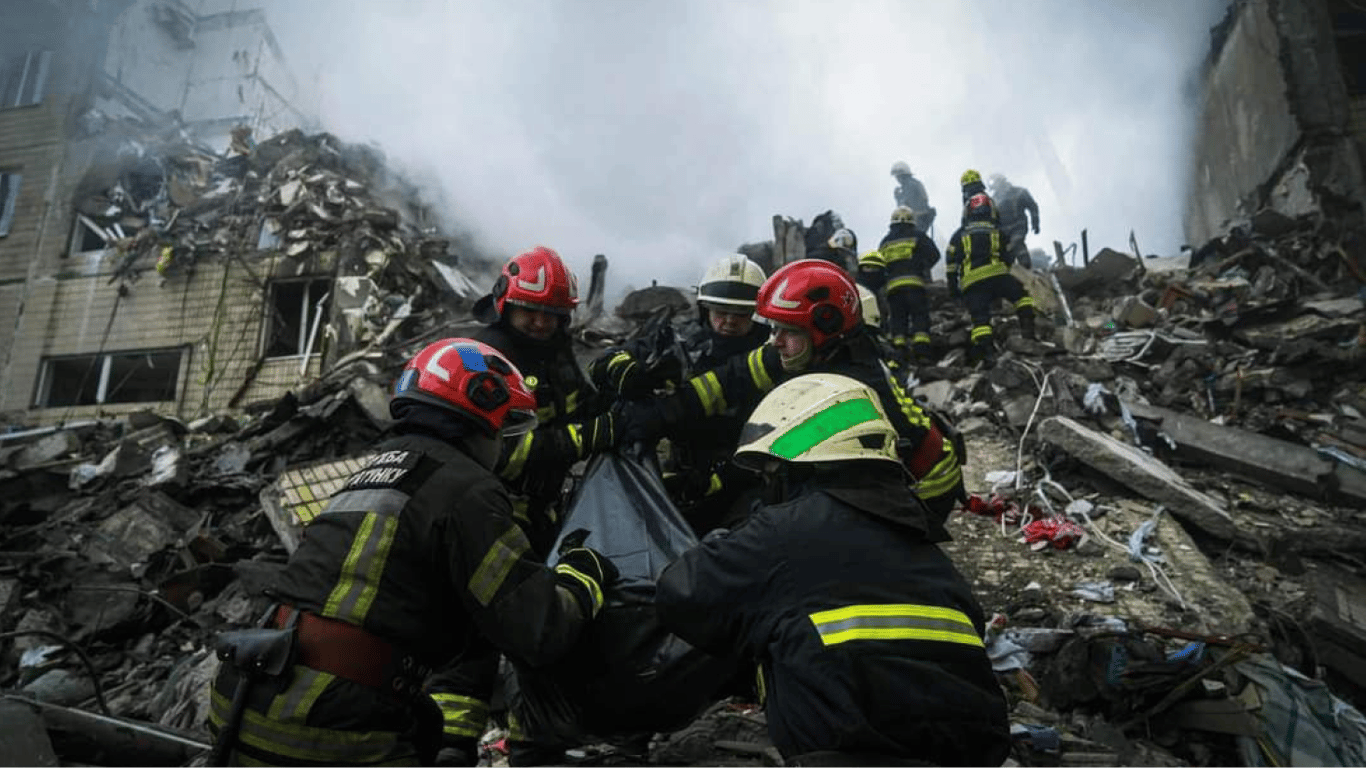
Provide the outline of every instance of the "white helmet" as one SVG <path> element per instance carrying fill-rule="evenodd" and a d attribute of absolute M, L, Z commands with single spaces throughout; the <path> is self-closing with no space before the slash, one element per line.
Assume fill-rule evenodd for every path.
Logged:
<path fill-rule="evenodd" d="M 698 301 L 708 303 L 749 308 L 754 309 L 759 289 L 766 279 L 764 271 L 754 262 L 742 254 L 737 253 L 723 257 L 708 267 L 698 287 Z"/>
<path fill-rule="evenodd" d="M 911 171 L 908 165 L 902 161 L 896 161 L 891 168 L 891 176 L 896 177 L 902 175 L 910 175 Z"/>
<path fill-rule="evenodd" d="M 915 220 L 915 213 L 909 206 L 897 206 L 892 213 L 891 218 L 891 223 L 913 223 Z"/>
<path fill-rule="evenodd" d="M 881 314 L 876 295 L 866 286 L 859 284 L 858 289 L 863 320 L 865 324 L 874 328 L 881 328 Z"/>
<path fill-rule="evenodd" d="M 773 460 L 801 463 L 810 463 L 873 459 L 897 463 L 897 433 L 885 414 L 877 394 L 859 381 L 838 374 L 814 373 L 795 377 L 778 386 L 758 404 L 742 430 L 735 458 L 737 465 L 761 471 Z"/>
<path fill-rule="evenodd" d="M 997 173 L 992 175 L 988 178 L 987 185 L 988 188 L 994 196 L 1009 186 L 1007 179 L 1001 174 Z"/>
<path fill-rule="evenodd" d="M 857 242 L 856 237 L 852 231 L 848 229 L 842 228 L 833 233 L 828 239 L 827 244 L 831 249 L 852 252 L 857 250 Z"/>

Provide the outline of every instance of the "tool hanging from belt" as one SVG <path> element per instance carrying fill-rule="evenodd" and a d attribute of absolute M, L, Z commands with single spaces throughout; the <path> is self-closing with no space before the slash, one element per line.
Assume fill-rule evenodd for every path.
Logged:
<path fill-rule="evenodd" d="M 274 617 L 276 609 L 273 605 L 257 623 L 257 628 L 219 633 L 216 643 L 216 654 L 220 661 L 232 664 L 239 674 L 228 716 L 215 741 L 208 765 L 220 766 L 227 764 L 227 758 L 237 740 L 244 716 L 249 694 L 254 684 L 264 679 L 283 677 L 294 663 L 297 616 L 278 628 L 263 628 Z"/>
<path fill-rule="evenodd" d="M 220 633 L 217 642 L 218 659 L 234 665 L 239 674 L 228 717 L 215 742 L 210 765 L 224 765 L 240 730 L 250 692 L 255 684 L 266 679 L 281 678 L 296 664 L 368 687 L 389 698 L 405 703 L 423 700 L 422 684 L 433 669 L 413 655 L 399 651 L 392 644 L 356 625 L 306 612 L 284 604 L 271 605 L 258 623 L 258 628 Z"/>

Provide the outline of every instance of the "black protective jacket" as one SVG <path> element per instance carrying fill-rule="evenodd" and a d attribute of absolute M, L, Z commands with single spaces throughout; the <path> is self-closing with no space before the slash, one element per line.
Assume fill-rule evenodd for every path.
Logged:
<path fill-rule="evenodd" d="M 408 433 L 382 442 L 370 467 L 357 473 L 310 524 L 272 594 L 300 609 L 355 624 L 437 667 L 486 638 L 508 655 L 531 665 L 545 664 L 568 649 L 584 617 L 570 593 L 555 586 L 555 573 L 531 553 L 526 535 L 513 520 L 510 497 L 498 478 L 459 448 L 431 436 Z"/>
<path fill-rule="evenodd" d="M 377 457 L 352 477 L 304 531 L 303 540 L 269 594 L 298 609 L 357 626 L 391 645 L 402 658 L 414 658 L 427 668 L 450 667 L 469 659 L 495 658 L 498 650 L 531 666 L 549 663 L 568 650 L 589 618 L 587 610 L 533 553 L 526 534 L 513 519 L 510 498 L 501 481 L 455 442 L 422 433 L 405 433 L 379 444 Z M 259 683 L 251 691 L 234 759 L 274 765 L 402 764 L 420 758 L 420 744 L 436 742 L 442 718 L 430 701 L 396 699 L 385 691 L 297 664 L 279 684 Z M 234 665 L 224 664 L 212 685 L 210 727 L 222 729 L 239 679 Z M 362 666 L 374 660 L 361 657 L 353 662 Z"/>
<path fill-rule="evenodd" d="M 901 387 L 885 364 L 872 336 L 861 328 L 850 333 L 839 343 L 839 347 L 811 365 L 805 373 L 829 372 L 848 376 L 874 388 L 901 440 L 899 450 L 904 462 L 918 482 L 916 492 L 920 499 L 942 511 L 945 517 L 958 500 L 966 498 L 957 448 L 940 424 Z M 668 424 L 689 423 L 733 409 L 748 416 L 767 393 L 792 375 L 783 370 L 779 351 L 771 345 L 764 345 L 743 356 L 734 357 L 719 367 L 694 376 L 662 407 Z"/>
<path fill-rule="evenodd" d="M 727 535 L 703 542 L 669 566 L 659 580 L 655 602 L 662 622 L 684 640 L 715 653 L 739 650 L 757 662 L 770 736 L 785 758 L 823 750 L 921 760 L 937 765 L 1000 765 L 1010 751 L 1006 704 L 981 640 L 985 618 L 969 587 L 945 554 L 925 539 L 924 511 L 899 488 L 901 473 L 881 468 L 846 471 L 811 482 L 789 502 L 759 508 L 746 522 Z"/>
<path fill-rule="evenodd" d="M 894 222 L 889 227 L 889 231 L 879 244 L 879 252 L 886 269 L 886 287 L 889 295 L 904 288 L 922 288 L 930 279 L 931 268 L 941 259 L 941 253 L 933 241 L 912 222 Z"/>
<path fill-rule="evenodd" d="M 898 177 L 898 185 L 894 190 L 894 199 L 897 206 L 905 206 L 910 208 L 918 214 L 927 210 L 929 206 L 927 193 L 923 184 L 920 180 L 912 176 L 906 176 Z"/>
<path fill-rule="evenodd" d="M 537 547 L 547 546 L 554 539 L 557 523 L 557 507 L 565 477 L 575 462 L 586 457 L 588 450 L 578 430 L 578 424 L 602 411 L 602 404 L 574 357 L 570 338 L 562 332 L 544 343 L 530 338 L 499 321 L 478 331 L 473 338 L 503 352 L 519 369 L 536 398 L 538 422 L 535 430 L 507 440 L 497 472 L 514 494 L 517 519 L 528 528 Z"/>
<path fill-rule="evenodd" d="M 1025 235 L 1031 227 L 1036 231 L 1039 227 L 1039 207 L 1026 187 L 1008 186 L 994 198 L 998 211 L 1000 227 L 1008 236 Z"/>

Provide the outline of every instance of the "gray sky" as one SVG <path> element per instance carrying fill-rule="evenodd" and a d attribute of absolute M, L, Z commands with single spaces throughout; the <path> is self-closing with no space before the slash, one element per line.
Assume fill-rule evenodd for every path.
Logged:
<path fill-rule="evenodd" d="M 1074 242 L 1086 226 L 1092 246 L 1126 249 L 1131 228 L 1144 252 L 1172 255 L 1183 242 L 1181 226 L 1189 140 L 1196 112 L 1191 84 L 1225 0 L 949 0 L 944 2 L 864 0 L 450 0 L 274 0 L 266 5 L 270 23 L 324 127 L 349 141 L 372 141 L 449 203 L 451 223 L 472 229 L 493 253 L 506 256 L 538 243 L 556 248 L 584 279 L 595 252 L 611 259 L 609 293 L 658 281 L 692 285 L 706 264 L 745 242 L 771 239 L 774 213 L 805 220 L 831 207 L 857 232 L 861 251 L 877 246 L 893 206 L 890 164 L 903 159 L 924 182 L 940 214 L 935 235 L 942 246 L 958 216 L 958 176 L 966 167 L 1001 173 L 1033 191 L 1044 226 L 1031 247 Z"/>

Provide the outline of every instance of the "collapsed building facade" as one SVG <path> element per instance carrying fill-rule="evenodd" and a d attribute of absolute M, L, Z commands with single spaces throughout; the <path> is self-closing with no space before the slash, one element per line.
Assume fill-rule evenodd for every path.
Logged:
<path fill-rule="evenodd" d="M 411 223 L 399 238 L 399 210 L 381 204 L 394 189 L 374 151 L 343 147 L 334 139 L 281 133 L 312 122 L 295 104 L 296 86 L 261 10 L 230 1 L 100 3 L 95 15 L 82 3 L 31 3 L 6 14 L 5 33 L 23 54 L 5 63 L 6 107 L 0 110 L 0 211 L 0 325 L 0 410 L 11 427 L 53 424 L 144 409 L 186 418 L 278 396 L 350 349 L 364 311 L 382 325 L 401 304 L 378 308 L 365 276 L 384 270 L 389 255 L 415 244 L 424 211 L 404 210 Z M 319 241 L 312 224 L 341 224 Z M 256 137 L 282 136 L 259 147 Z"/>

